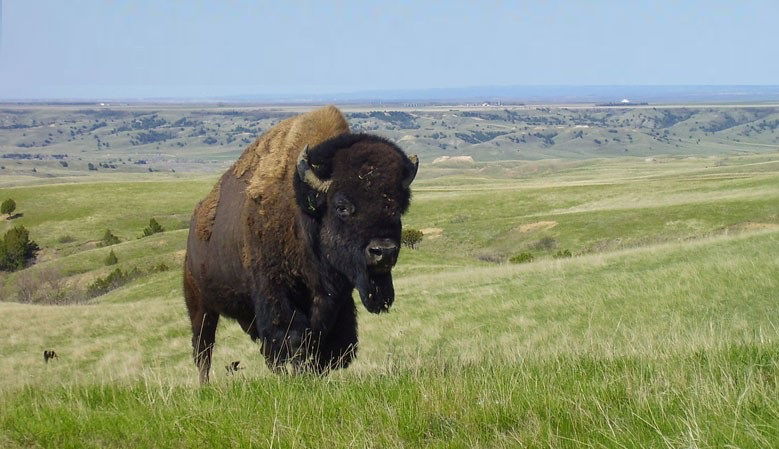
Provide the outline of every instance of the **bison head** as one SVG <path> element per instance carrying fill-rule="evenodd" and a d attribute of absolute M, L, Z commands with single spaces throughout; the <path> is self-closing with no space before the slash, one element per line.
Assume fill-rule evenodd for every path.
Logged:
<path fill-rule="evenodd" d="M 360 134 L 346 134 L 330 139 L 315 147 L 302 149 L 297 165 L 296 190 L 298 204 L 314 224 L 310 232 L 315 251 L 328 267 L 346 278 L 359 292 L 362 302 L 370 312 L 379 313 L 388 310 L 395 299 L 391 271 L 397 260 L 401 234 L 401 216 L 407 210 L 410 199 L 409 187 L 417 172 L 418 160 L 415 156 L 407 157 L 403 151 L 391 142 L 376 136 Z"/>

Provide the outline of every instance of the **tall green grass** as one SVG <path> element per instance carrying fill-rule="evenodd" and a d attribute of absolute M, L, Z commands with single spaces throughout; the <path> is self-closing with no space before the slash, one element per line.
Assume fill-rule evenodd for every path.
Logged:
<path fill-rule="evenodd" d="M 442 228 L 441 236 L 425 238 L 417 250 L 404 249 L 395 272 L 397 300 L 390 313 L 376 317 L 359 308 L 360 350 L 354 365 L 327 377 L 275 376 L 266 369 L 256 346 L 230 319 L 219 322 L 211 386 L 199 387 L 190 354 L 190 331 L 181 293 L 180 261 L 187 232 L 174 226 L 208 187 L 211 180 L 175 180 L 159 184 L 125 182 L 77 213 L 61 198 L 86 197 L 115 186 L 102 183 L 16 188 L 30 212 L 21 219 L 51 252 L 25 273 L 56 266 L 75 287 L 112 269 L 102 264 L 109 249 L 88 246 L 93 231 L 87 224 L 74 227 L 75 242 L 60 243 L 52 236 L 95 211 L 98 231 L 105 225 L 129 237 L 154 215 L 170 231 L 112 246 L 123 270 L 166 262 L 173 270 L 147 275 L 82 305 L 48 306 L 0 302 L 3 323 L 0 332 L 0 445 L 7 447 L 719 447 L 779 447 L 779 167 L 770 160 L 732 159 L 729 166 L 706 168 L 704 160 L 669 161 L 661 168 L 620 160 L 564 164 L 540 178 L 482 177 L 459 173 L 420 182 L 406 225 Z M 481 250 L 507 254 L 529 248 L 539 257 L 527 265 L 497 264 L 476 259 Z M 552 259 L 552 250 L 532 248 L 542 237 L 554 238 L 556 249 L 571 249 L 575 258 Z M 246 368 L 231 376 L 223 367 L 236 359 Z M 44 349 L 55 349 L 61 358 L 44 365 Z M 122 196 L 133 196 L 133 214 L 122 206 Z M 18 274 L 4 276 L 9 292 Z M 174 192 L 158 204 L 158 190 Z M 553 226 L 521 227 L 540 222 L 555 222 Z M 491 168 L 513 169 L 509 162 Z"/>
<path fill-rule="evenodd" d="M 614 357 L 610 358 L 559 356 L 518 362 L 462 365 L 433 361 L 418 369 L 401 368 L 391 373 L 328 377 L 272 377 L 247 381 L 239 377 L 206 388 L 178 387 L 157 379 L 124 383 L 100 383 L 83 386 L 62 386 L 44 391 L 29 386 L 5 402 L 0 418 L 7 447 L 105 448 L 110 447 L 462 447 L 710 447 L 771 448 L 779 442 L 779 386 L 777 382 L 778 345 L 723 344 L 720 348 L 669 357 Z"/>

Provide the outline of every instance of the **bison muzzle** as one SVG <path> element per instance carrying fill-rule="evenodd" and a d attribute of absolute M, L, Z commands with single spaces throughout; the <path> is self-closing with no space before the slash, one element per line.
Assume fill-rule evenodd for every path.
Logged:
<path fill-rule="evenodd" d="M 410 185 L 417 173 L 418 158 L 408 156 L 392 142 L 374 135 L 351 133 L 341 112 L 331 106 L 285 120 L 273 127 L 248 147 L 195 210 L 191 222 L 184 267 L 184 292 L 192 326 L 194 358 L 200 372 L 200 382 L 207 382 L 219 316 L 234 318 L 254 340 L 258 340 L 270 369 L 312 370 L 319 373 L 348 366 L 357 352 L 356 308 L 351 294 L 355 288 L 367 310 L 377 313 L 388 311 L 395 297 L 391 271 L 398 258 L 402 217 L 410 203 Z"/>

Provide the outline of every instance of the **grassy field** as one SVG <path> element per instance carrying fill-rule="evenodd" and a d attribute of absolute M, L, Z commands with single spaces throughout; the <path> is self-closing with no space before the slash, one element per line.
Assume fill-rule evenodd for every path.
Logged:
<path fill-rule="evenodd" d="M 4 323 L 0 330 L 0 444 L 4 447 L 739 447 L 778 447 L 779 441 L 779 153 L 736 157 L 624 158 L 559 161 L 479 163 L 466 168 L 424 166 L 414 186 L 414 200 L 404 225 L 424 230 L 426 237 L 416 250 L 404 249 L 396 271 L 397 302 L 390 313 L 379 317 L 360 311 L 360 354 L 351 368 L 325 378 L 270 375 L 255 346 L 232 321 L 222 320 L 218 333 L 212 385 L 200 388 L 190 356 L 190 334 L 180 287 L 186 221 L 195 203 L 212 186 L 214 176 L 126 174 L 112 180 L 92 177 L 54 185 L 25 182 L 0 192 L 15 199 L 23 216 L 1 226 L 24 224 L 43 249 L 36 265 L 0 278 Z M 77 292 L 113 269 L 102 262 L 112 248 L 123 271 L 166 262 L 172 270 L 147 273 L 108 294 L 89 299 L 79 295 L 67 305 L 16 302 L 21 280 L 56 271 L 61 288 Z M 106 249 L 95 245 L 108 227 L 123 241 Z M 166 228 L 166 232 L 139 239 L 152 216 Z M 534 255 L 532 263 L 512 264 L 506 260 L 521 251 Z M 229 376 L 223 366 L 236 359 L 247 369 Z M 44 365 L 42 350 L 56 349 L 60 359 Z M 554 257 L 566 249 L 573 257 Z"/>

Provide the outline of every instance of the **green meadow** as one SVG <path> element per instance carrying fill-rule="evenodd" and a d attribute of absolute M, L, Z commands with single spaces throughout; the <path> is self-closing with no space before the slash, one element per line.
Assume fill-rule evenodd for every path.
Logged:
<path fill-rule="evenodd" d="M 190 212 L 217 179 L 215 175 L 124 173 L 106 177 L 0 181 L 0 198 L 13 197 L 21 217 L 0 222 L 0 232 L 22 223 L 42 249 L 34 266 L 0 276 L 0 447 L 359 447 L 616 447 L 763 448 L 779 446 L 779 152 L 757 155 L 482 162 L 463 167 L 422 166 L 404 224 L 426 234 L 416 249 L 404 248 L 395 270 L 396 302 L 389 314 L 378 316 L 359 310 L 360 350 L 353 366 L 325 377 L 271 375 L 256 346 L 230 319 L 219 322 L 211 385 L 200 387 L 190 355 L 190 330 L 181 294 L 181 270 Z M 124 285 L 94 298 L 85 293 L 90 283 L 118 268 L 141 273 Z M 150 218 L 156 219 L 166 231 L 141 238 Z M 98 245 L 107 228 L 122 240 L 109 248 Z M 238 359 L 246 369 L 230 375 L 224 366 Z M 60 357 L 45 365 L 42 352 L 54 349 Z M 511 257 L 527 252 L 531 262 L 510 263 Z M 117 265 L 104 265 L 110 250 L 118 257 Z M 37 289 L 26 297 L 20 289 L 32 283 Z M 150 270 L 162 262 L 169 270 Z"/>

